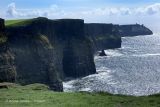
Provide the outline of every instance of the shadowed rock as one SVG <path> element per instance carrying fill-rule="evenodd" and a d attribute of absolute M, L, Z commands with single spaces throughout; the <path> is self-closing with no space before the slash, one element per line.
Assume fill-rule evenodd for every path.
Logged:
<path fill-rule="evenodd" d="M 119 31 L 115 26 L 114 28 L 113 24 L 108 24 L 92 23 L 87 23 L 89 24 L 85 24 L 85 33 L 86 37 L 88 37 L 92 43 L 93 49 L 95 52 L 98 51 L 102 50 L 103 49 L 109 49 L 120 48 L 121 46 L 121 36 L 119 35 Z"/>
<path fill-rule="evenodd" d="M 10 51 L 8 45 L 6 41 L 7 41 L 7 38 L 5 32 L 4 20 L 2 19 L 0 19 L 0 82 L 15 82 L 16 74 L 15 68 L 14 65 L 14 57 L 12 53 Z"/>

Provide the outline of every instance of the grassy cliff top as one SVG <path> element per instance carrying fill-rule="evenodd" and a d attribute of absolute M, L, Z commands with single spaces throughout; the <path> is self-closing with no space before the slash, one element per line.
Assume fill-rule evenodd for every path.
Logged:
<path fill-rule="evenodd" d="M 31 24 L 36 21 L 43 21 L 48 19 L 44 17 L 40 17 L 36 18 L 28 19 L 24 19 L 10 20 L 5 20 L 5 26 L 9 27 L 7 26 L 11 27 L 9 26 L 13 27 L 18 26 L 23 26 Z"/>
<path fill-rule="evenodd" d="M 36 21 L 40 21 L 40 22 L 48 20 L 51 20 L 44 17 L 39 17 L 37 18 L 28 19 L 24 19 L 10 20 L 5 20 L 5 26 L 9 27 L 8 26 L 14 27 L 17 26 L 23 26 L 28 25 Z M 84 22 L 84 20 L 80 19 L 56 19 L 52 21 L 58 21 L 56 22 L 60 21 L 61 22 L 66 21 L 70 22 L 68 21 L 80 21 Z"/>
<path fill-rule="evenodd" d="M 17 26 L 24 25 L 28 23 L 29 19 L 20 19 L 18 20 L 5 20 L 5 26 Z"/>
<path fill-rule="evenodd" d="M 14 87 L 4 88 L 0 89 L 0 107 L 160 107 L 160 96 L 159 94 L 150 96 L 145 96 L 139 97 L 131 96 L 115 95 L 107 93 L 99 92 L 101 93 L 76 92 L 78 93 L 67 93 L 65 92 L 59 93 L 48 90 L 48 87 L 42 84 L 33 84 L 31 85 L 24 86 L 16 85 L 12 86 Z"/>

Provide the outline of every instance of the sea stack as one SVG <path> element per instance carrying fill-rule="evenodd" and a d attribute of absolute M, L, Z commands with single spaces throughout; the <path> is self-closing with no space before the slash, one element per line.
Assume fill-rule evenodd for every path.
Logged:
<path fill-rule="evenodd" d="M 100 50 L 102 51 L 99 53 L 99 56 L 107 56 L 104 50 Z"/>

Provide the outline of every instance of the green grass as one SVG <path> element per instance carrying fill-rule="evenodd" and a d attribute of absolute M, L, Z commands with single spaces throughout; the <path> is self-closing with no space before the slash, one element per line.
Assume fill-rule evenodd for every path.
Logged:
<path fill-rule="evenodd" d="M 5 25 L 7 26 L 12 25 L 25 21 L 24 19 L 19 19 L 21 20 L 5 20 Z"/>
<path fill-rule="evenodd" d="M 0 107 L 160 107 L 160 95 L 157 94 L 157 95 L 142 97 L 126 96 L 118 95 L 114 95 L 107 93 L 89 93 L 85 92 L 69 93 L 64 92 L 62 93 L 55 92 L 48 90 L 48 87 L 44 85 L 38 84 L 31 84 L 33 85 L 22 86 L 16 85 L 7 89 L 0 89 Z"/>
<path fill-rule="evenodd" d="M 46 18 L 40 17 L 36 18 L 28 19 L 23 19 L 9 20 L 5 20 L 5 26 L 8 27 L 22 26 L 24 26 L 30 24 L 35 21 L 44 20 L 46 20 Z"/>
<path fill-rule="evenodd" d="M 8 26 L 6 27 L 11 26 L 21 26 L 25 25 L 29 23 L 31 19 L 21 19 L 17 20 L 5 20 L 5 26 Z"/>

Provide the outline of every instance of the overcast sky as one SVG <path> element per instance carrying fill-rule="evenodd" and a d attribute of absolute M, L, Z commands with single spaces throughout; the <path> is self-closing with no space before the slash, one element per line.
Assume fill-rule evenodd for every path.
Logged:
<path fill-rule="evenodd" d="M 93 23 L 94 22 L 104 23 L 125 24 L 133 24 L 137 23 L 144 24 L 155 32 L 160 32 L 160 0 L 0 0 L 0 16 L 1 18 L 10 19 L 14 19 L 31 18 L 41 16 L 47 17 L 52 19 L 67 18 L 81 18 L 85 20 L 85 22 Z"/>

